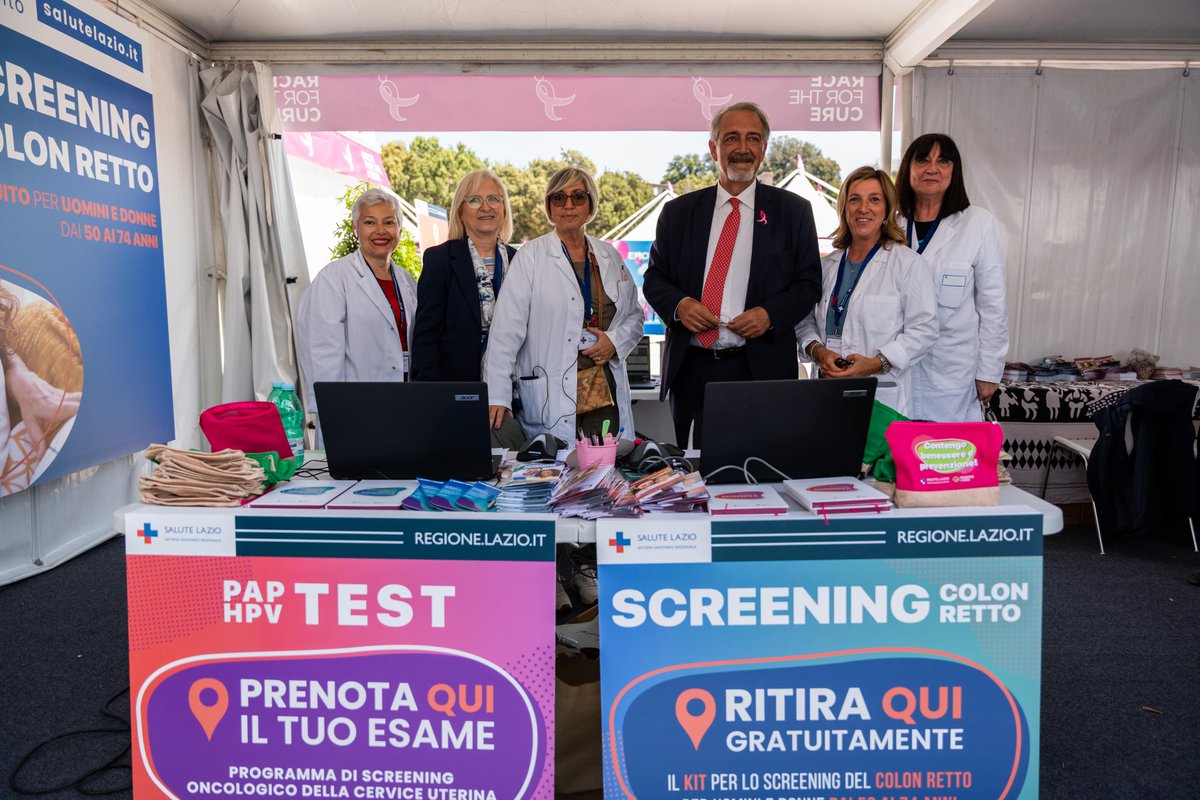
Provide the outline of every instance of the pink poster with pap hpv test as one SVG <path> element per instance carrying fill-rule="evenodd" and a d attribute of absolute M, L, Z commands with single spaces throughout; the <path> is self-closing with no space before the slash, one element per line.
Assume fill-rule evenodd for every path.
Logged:
<path fill-rule="evenodd" d="M 299 797 L 552 798 L 553 781 L 554 521 L 507 520 L 459 514 L 389 520 L 354 515 L 238 514 L 232 525 L 237 555 L 154 555 L 173 529 L 187 528 L 193 538 L 225 523 L 206 524 L 201 512 L 186 525 L 178 516 L 127 522 L 134 798 Z"/>

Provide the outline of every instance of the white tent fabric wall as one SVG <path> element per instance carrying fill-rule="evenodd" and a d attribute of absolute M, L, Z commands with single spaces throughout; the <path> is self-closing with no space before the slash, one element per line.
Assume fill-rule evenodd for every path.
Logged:
<path fill-rule="evenodd" d="M 213 145 L 216 191 L 220 200 L 220 222 L 224 246 L 223 271 L 219 271 L 216 289 L 222 301 L 223 372 L 220 398 L 225 402 L 267 397 L 273 380 L 298 381 L 291 335 L 291 307 L 308 284 L 308 271 L 299 242 L 299 227 L 283 152 L 263 118 L 272 116 L 271 93 L 261 94 L 260 85 L 269 85 L 269 69 L 217 66 L 200 72 L 201 83 L 206 93 L 202 105 Z M 296 278 L 289 289 L 288 277 Z"/>
<path fill-rule="evenodd" d="M 1123 355 L 1136 346 L 1161 354 L 1161 365 L 1185 366 L 1200 362 L 1200 282 L 1195 277 L 1195 257 L 1200 251 L 1200 162 L 1200 86 L 1180 68 L 1108 70 L 1005 68 L 956 66 L 951 75 L 946 68 L 921 68 L 916 71 L 915 133 L 941 131 L 953 136 L 962 152 L 967 186 L 972 202 L 990 210 L 999 219 L 1008 248 L 1009 360 L 1034 360 L 1050 353 L 1068 356 Z"/>
<path fill-rule="evenodd" d="M 192 222 L 196 203 L 192 150 L 200 136 L 195 116 L 188 113 L 190 58 L 174 46 L 152 38 L 144 50 L 153 83 L 158 172 L 162 189 L 160 193 L 176 438 L 181 447 L 199 446 L 196 423 L 200 407 L 197 320 L 199 242 Z M 146 471 L 148 463 L 139 453 L 121 458 L 0 499 L 0 586 L 53 567 L 113 536 L 113 510 L 137 498 L 136 478 Z M 206 180 L 198 191 L 204 197 L 209 193 Z"/>

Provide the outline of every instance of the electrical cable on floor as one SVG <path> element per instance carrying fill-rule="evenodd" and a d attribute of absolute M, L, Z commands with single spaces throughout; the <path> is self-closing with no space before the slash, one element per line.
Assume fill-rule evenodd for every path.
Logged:
<path fill-rule="evenodd" d="M 121 727 L 107 727 L 72 731 L 55 736 L 35 746 L 19 760 L 9 776 L 8 785 L 16 793 L 23 796 L 35 796 L 73 789 L 86 796 L 102 796 L 132 789 L 132 767 L 130 763 L 118 763 L 123 760 L 127 761 L 131 748 L 129 719 L 111 710 L 114 703 L 123 696 L 128 698 L 130 687 L 124 687 L 105 702 L 99 712 L 104 716 L 119 723 Z M 69 779 L 60 785 L 49 787 L 26 787 L 19 784 L 19 777 L 22 770 L 41 750 L 54 744 L 83 736 L 116 733 L 122 735 L 125 745 L 119 753 L 103 765 L 89 770 L 83 774 Z M 101 777 L 118 770 L 130 772 L 130 780 L 122 785 L 106 788 L 94 788 Z"/>

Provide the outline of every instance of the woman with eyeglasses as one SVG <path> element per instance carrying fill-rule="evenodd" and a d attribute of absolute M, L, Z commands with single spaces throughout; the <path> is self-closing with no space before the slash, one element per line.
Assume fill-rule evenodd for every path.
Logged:
<path fill-rule="evenodd" d="M 469 173 L 460 182 L 454 194 L 449 213 L 449 239 L 424 251 L 422 272 L 417 285 L 417 304 L 419 311 L 415 320 L 413 342 L 413 378 L 420 381 L 478 381 L 482 379 L 482 360 L 489 334 L 496 301 L 504 284 L 504 279 L 516 250 L 505 243 L 513 231 L 510 202 L 503 182 L 490 170 L 480 169 Z"/>
<path fill-rule="evenodd" d="M 511 412 L 513 379 L 521 405 L 517 416 L 527 436 L 548 432 L 565 441 L 575 440 L 578 432 L 598 435 L 605 426 L 615 437 L 621 429 L 634 430 L 625 360 L 643 335 L 643 316 L 632 277 L 614 246 L 586 234 L 586 226 L 596 215 L 600 198 L 593 177 L 582 169 L 567 166 L 550 176 L 545 192 L 544 210 L 555 230 L 524 245 L 515 258 L 494 312 L 486 361 L 492 427 L 496 430 Z"/>

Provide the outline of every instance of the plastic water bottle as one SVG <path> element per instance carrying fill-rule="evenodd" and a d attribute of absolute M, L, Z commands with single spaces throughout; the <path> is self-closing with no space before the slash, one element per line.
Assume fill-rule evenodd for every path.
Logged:
<path fill-rule="evenodd" d="M 285 383 L 281 381 L 272 382 L 272 389 L 267 398 L 267 402 L 269 402 L 276 406 L 277 410 L 279 407 L 279 400 Z"/>
<path fill-rule="evenodd" d="M 297 465 L 302 464 L 304 459 L 304 413 L 293 384 L 284 383 L 281 388 L 281 392 L 276 404 L 279 409 L 281 418 L 287 438 Z"/>

